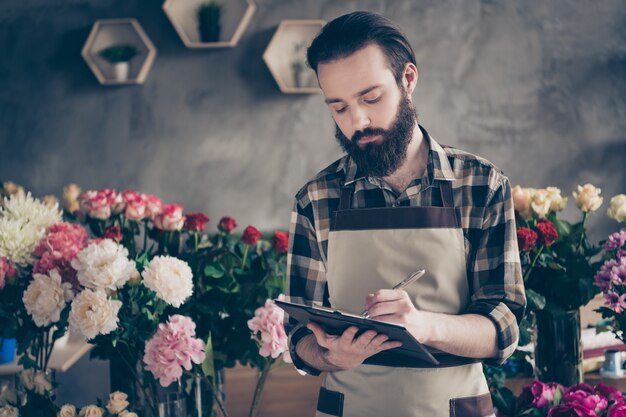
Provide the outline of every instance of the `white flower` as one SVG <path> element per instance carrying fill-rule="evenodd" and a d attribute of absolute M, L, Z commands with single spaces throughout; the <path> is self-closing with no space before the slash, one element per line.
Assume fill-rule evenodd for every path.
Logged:
<path fill-rule="evenodd" d="M 77 417 L 76 407 L 74 405 L 68 404 L 64 404 L 61 408 L 57 414 L 57 417 Z"/>
<path fill-rule="evenodd" d="M 604 198 L 600 197 L 601 189 L 596 187 L 591 184 L 586 184 L 583 186 L 578 185 L 578 192 L 573 192 L 573 195 L 576 200 L 577 205 L 581 211 L 585 213 L 590 212 L 594 212 L 601 206 Z"/>
<path fill-rule="evenodd" d="M 193 291 L 193 275 L 191 269 L 186 262 L 174 257 L 166 256 L 158 256 L 153 259 L 142 273 L 143 280 L 144 285 L 150 289 L 156 292 L 157 296 L 173 306 L 178 307 L 184 303 L 186 299 L 192 295 Z"/>
<path fill-rule="evenodd" d="M 109 394 L 109 400 L 105 408 L 112 414 L 118 414 L 125 410 L 129 403 L 127 400 L 128 396 L 125 393 L 118 391 Z"/>
<path fill-rule="evenodd" d="M 72 267 L 77 271 L 77 280 L 85 287 L 93 289 L 104 289 L 115 290 L 123 286 L 131 277 L 136 270 L 134 262 L 128 259 L 128 250 L 110 239 L 105 239 L 100 242 L 91 244 L 78 253 L 76 258 L 71 263 Z"/>
<path fill-rule="evenodd" d="M 32 197 L 29 192 L 26 196 L 18 194 L 14 195 L 9 198 L 5 198 L 4 203 L 4 207 L 0 211 L 3 216 L 11 219 L 24 221 L 30 223 L 38 228 L 46 229 L 52 225 L 62 220 L 62 214 L 58 209 L 58 203 L 52 207 L 47 205 L 41 201 Z"/>
<path fill-rule="evenodd" d="M 548 198 L 551 202 L 550 211 L 556 212 L 564 210 L 566 206 L 568 201 L 567 197 L 562 197 L 560 188 L 554 187 L 547 187 L 546 190 L 548 194 Z"/>
<path fill-rule="evenodd" d="M 530 208 L 531 193 L 533 190 L 529 188 L 523 188 L 518 185 L 511 189 L 514 206 L 514 209 L 518 212 L 520 216 L 526 220 L 532 219 L 532 214 Z"/>
<path fill-rule="evenodd" d="M 136 413 L 125 410 L 118 414 L 119 417 L 138 417 L 138 415 Z"/>
<path fill-rule="evenodd" d="M 35 273 L 32 280 L 23 295 L 22 300 L 27 311 L 37 326 L 44 327 L 56 322 L 60 319 L 60 315 L 67 302 L 71 300 L 72 291 L 70 283 L 62 283 L 60 275 L 56 269 L 49 270 L 49 275 Z"/>
<path fill-rule="evenodd" d="M 626 194 L 620 194 L 611 198 L 610 202 L 610 206 L 607 211 L 607 215 L 611 218 L 619 222 L 626 223 Z"/>
<path fill-rule="evenodd" d="M 16 390 L 5 385 L 0 388 L 0 406 L 11 405 L 18 405 L 18 399 Z"/>
<path fill-rule="evenodd" d="M 75 330 L 83 334 L 84 337 L 89 340 L 94 338 L 99 334 L 107 334 L 116 329 L 118 324 L 118 313 L 122 305 L 122 301 L 109 299 L 103 290 L 95 290 L 86 289 L 79 293 L 72 302 L 69 320 L 71 330 Z"/>
<path fill-rule="evenodd" d="M 40 371 L 36 371 L 32 368 L 23 370 L 20 374 L 20 381 L 26 390 L 33 391 L 40 395 L 43 395 L 48 392 L 52 391 L 52 385 L 50 376 Z"/>
<path fill-rule="evenodd" d="M 531 191 L 531 200 L 530 205 L 533 212 L 539 219 L 545 217 L 550 210 L 551 202 L 548 191 L 545 189 L 537 189 Z"/>
<path fill-rule="evenodd" d="M 95 405 L 89 405 L 84 407 L 80 410 L 79 417 L 102 417 L 103 415 L 103 410 Z"/>
<path fill-rule="evenodd" d="M 10 405 L 6 405 L 0 408 L 0 417 L 19 417 L 19 413 L 18 409 Z"/>
<path fill-rule="evenodd" d="M 34 374 L 35 370 L 31 368 L 24 370 L 20 372 L 19 376 L 21 384 L 23 385 L 26 390 L 33 390 L 34 388 Z"/>

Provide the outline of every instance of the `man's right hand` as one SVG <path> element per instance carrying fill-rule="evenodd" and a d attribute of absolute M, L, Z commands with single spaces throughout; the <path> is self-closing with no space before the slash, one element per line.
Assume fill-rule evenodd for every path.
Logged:
<path fill-rule="evenodd" d="M 364 360 L 380 352 L 401 346 L 401 342 L 395 341 L 389 341 L 387 335 L 380 334 L 372 330 L 366 332 L 355 338 L 358 331 L 358 327 L 348 327 L 341 336 L 328 334 L 318 325 L 314 323 L 310 323 L 306 326 L 313 332 L 318 345 L 322 348 L 322 359 L 331 367 L 342 370 L 348 370 L 356 367 L 363 363 Z"/>

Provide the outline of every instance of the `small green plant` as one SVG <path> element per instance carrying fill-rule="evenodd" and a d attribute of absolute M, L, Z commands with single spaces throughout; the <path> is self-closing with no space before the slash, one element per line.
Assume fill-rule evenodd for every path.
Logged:
<path fill-rule="evenodd" d="M 201 40 L 204 42 L 214 42 L 219 40 L 220 32 L 220 19 L 222 6 L 214 1 L 210 1 L 201 5 L 198 9 L 197 13 L 198 25 Z"/>
<path fill-rule="evenodd" d="M 104 49 L 99 52 L 100 56 L 111 63 L 127 62 L 136 56 L 139 52 L 135 46 L 128 44 L 120 44 L 111 46 Z"/>

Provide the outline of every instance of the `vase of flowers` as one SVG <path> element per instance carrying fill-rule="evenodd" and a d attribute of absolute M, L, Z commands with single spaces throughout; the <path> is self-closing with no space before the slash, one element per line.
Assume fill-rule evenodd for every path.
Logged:
<path fill-rule="evenodd" d="M 558 213 L 566 207 L 567 198 L 562 197 L 559 188 L 534 189 L 517 187 L 512 190 L 518 225 L 517 233 L 529 311 L 534 315 L 536 323 L 535 352 L 535 374 L 540 380 L 572 385 L 582 381 L 582 354 L 580 344 L 580 321 L 579 308 L 589 302 L 598 291 L 593 284 L 593 278 L 597 265 L 591 260 L 600 250 L 587 240 L 586 223 L 589 214 L 595 212 L 601 205 L 600 189 L 588 184 L 580 187 L 573 194 L 581 214 L 581 220 L 575 224 L 559 218 Z M 521 327 L 525 332 L 532 328 L 528 319 Z"/>

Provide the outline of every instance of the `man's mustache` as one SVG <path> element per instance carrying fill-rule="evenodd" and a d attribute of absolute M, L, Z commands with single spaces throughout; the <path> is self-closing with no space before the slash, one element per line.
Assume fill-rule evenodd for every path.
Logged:
<path fill-rule="evenodd" d="M 385 129 L 379 128 L 365 128 L 364 130 L 358 131 L 354 133 L 351 139 L 351 142 L 356 144 L 362 138 L 368 136 L 375 136 L 379 135 L 383 136 L 387 133 Z"/>

